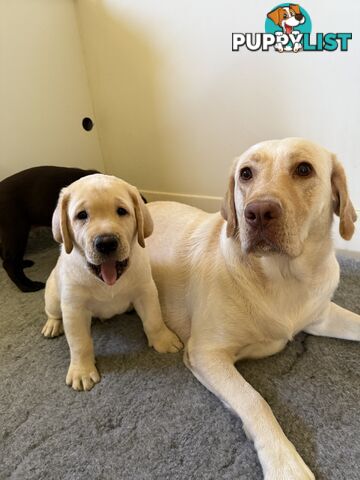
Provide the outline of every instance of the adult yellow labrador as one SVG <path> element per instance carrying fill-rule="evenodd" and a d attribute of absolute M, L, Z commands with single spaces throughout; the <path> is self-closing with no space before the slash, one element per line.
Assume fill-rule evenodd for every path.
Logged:
<path fill-rule="evenodd" d="M 71 361 L 65 382 L 76 390 L 89 390 L 101 379 L 95 365 L 94 352 L 90 329 L 92 316 L 105 319 L 124 312 L 133 306 L 141 318 L 150 345 L 160 352 L 176 352 L 183 346 L 177 336 L 166 327 L 162 319 L 157 290 L 152 277 L 149 260 L 144 241 L 152 232 L 153 226 L 152 220 L 147 208 L 136 188 L 115 177 L 99 174 L 95 174 L 81 179 L 62 190 L 53 217 L 52 225 L 54 238 L 62 245 L 59 259 L 46 284 L 45 297 L 45 308 L 48 318 L 42 332 L 45 337 L 53 337 L 65 332 L 70 349 Z"/>
<path fill-rule="evenodd" d="M 186 343 L 184 361 L 197 378 L 241 418 L 247 434 L 254 442 L 266 480 L 314 480 L 314 476 L 286 437 L 265 400 L 246 382 L 233 364 L 239 359 L 263 357 L 277 353 L 301 330 L 314 334 L 356 340 L 360 340 L 360 317 L 332 303 L 331 299 L 339 280 L 339 268 L 334 252 L 330 231 L 334 213 L 340 216 L 340 232 L 343 238 L 350 239 L 354 233 L 355 211 L 349 199 L 344 171 L 336 157 L 325 149 L 302 139 L 290 138 L 257 144 L 236 159 L 231 171 L 229 185 L 221 213 L 209 214 L 192 207 L 172 202 L 156 202 L 148 205 L 154 222 L 154 233 L 147 242 L 154 278 L 159 290 L 160 301 L 166 323 Z"/>

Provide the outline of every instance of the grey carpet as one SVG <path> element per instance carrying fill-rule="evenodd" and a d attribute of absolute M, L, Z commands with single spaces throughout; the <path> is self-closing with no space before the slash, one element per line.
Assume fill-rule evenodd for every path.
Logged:
<path fill-rule="evenodd" d="M 261 480 L 262 474 L 254 449 L 243 433 L 241 421 L 224 408 L 220 401 L 204 388 L 183 365 L 181 354 L 160 355 L 147 347 L 140 321 L 135 314 L 127 314 L 104 323 L 94 322 L 93 333 L 98 364 L 103 380 L 89 393 L 77 393 L 65 386 L 65 377 L 69 360 L 68 348 L 64 337 L 51 340 L 43 339 L 39 332 L 45 319 L 43 292 L 23 294 L 17 290 L 0 268 L 0 356 L 0 479 L 172 479 L 229 479 Z M 301 334 L 285 351 L 271 358 L 242 362 L 238 366 L 247 380 L 267 399 L 284 430 L 319 480 L 360 480 L 360 440 L 359 387 L 360 345 L 354 342 L 312 337 Z M 338 303 L 359 313 L 360 263 L 343 259 L 341 283 L 335 298 Z M 27 257 L 36 260 L 36 265 L 27 271 L 34 280 L 45 280 L 57 257 L 57 248 L 34 234 Z"/>

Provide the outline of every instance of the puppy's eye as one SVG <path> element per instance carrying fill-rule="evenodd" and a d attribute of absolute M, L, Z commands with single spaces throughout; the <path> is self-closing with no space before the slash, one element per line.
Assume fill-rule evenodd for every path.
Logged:
<path fill-rule="evenodd" d="M 283 17 L 285 20 L 287 18 L 287 14 L 284 14 Z"/>
<path fill-rule="evenodd" d="M 86 220 L 88 217 L 88 215 L 86 211 L 84 210 L 79 212 L 78 212 L 76 216 L 77 219 L 82 220 Z"/>
<path fill-rule="evenodd" d="M 128 214 L 127 210 L 121 207 L 120 206 L 117 210 L 117 214 L 120 216 L 124 216 Z"/>
<path fill-rule="evenodd" d="M 306 162 L 302 162 L 297 166 L 295 171 L 296 175 L 304 177 L 309 176 L 312 172 L 313 170 L 311 164 L 310 164 Z"/>
<path fill-rule="evenodd" d="M 249 167 L 245 167 L 240 170 L 240 175 L 241 179 L 247 181 L 251 179 L 253 175 L 252 172 L 252 171 Z"/>

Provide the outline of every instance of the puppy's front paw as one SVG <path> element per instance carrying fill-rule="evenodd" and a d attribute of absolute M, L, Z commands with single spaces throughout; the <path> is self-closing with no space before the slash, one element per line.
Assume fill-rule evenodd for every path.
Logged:
<path fill-rule="evenodd" d="M 45 283 L 37 281 L 31 281 L 29 280 L 25 283 L 17 283 L 17 285 L 22 292 L 35 292 L 37 291 L 45 288 Z"/>
<path fill-rule="evenodd" d="M 22 261 L 22 268 L 28 268 L 33 266 L 34 265 L 34 261 L 26 259 Z"/>
<path fill-rule="evenodd" d="M 86 391 L 91 390 L 94 386 L 94 385 L 100 381 L 100 376 L 94 364 L 93 363 L 85 364 L 77 364 L 77 365 L 70 363 L 69 369 L 66 378 L 66 385 L 71 386 L 74 390 L 79 391 L 85 390 Z"/>
<path fill-rule="evenodd" d="M 61 319 L 48 318 L 41 332 L 45 337 L 51 338 L 56 337 L 64 333 L 63 327 Z"/>
<path fill-rule="evenodd" d="M 173 353 L 178 351 L 183 348 L 183 344 L 179 339 L 176 334 L 175 334 L 165 326 L 156 336 L 149 338 L 149 345 L 153 347 L 157 352 L 162 353 Z"/>

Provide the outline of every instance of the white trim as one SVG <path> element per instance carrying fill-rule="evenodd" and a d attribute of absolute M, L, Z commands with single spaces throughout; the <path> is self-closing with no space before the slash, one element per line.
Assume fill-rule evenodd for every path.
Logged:
<path fill-rule="evenodd" d="M 174 201 L 188 204 L 209 212 L 216 212 L 220 210 L 222 199 L 222 197 L 201 195 L 154 191 L 150 190 L 144 190 L 140 189 L 141 192 L 149 202 L 154 201 Z M 356 230 L 353 239 L 350 241 L 343 240 L 338 233 L 338 220 L 335 216 L 333 231 L 333 236 L 336 249 L 340 251 L 347 251 L 349 255 L 354 256 L 360 253 L 360 226 Z M 360 210 L 356 210 L 359 220 L 360 224 Z"/>
<path fill-rule="evenodd" d="M 189 194 L 166 192 L 162 192 L 149 190 L 145 190 L 139 189 L 144 196 L 149 202 L 156 201 L 173 201 L 183 203 L 185 203 L 204 210 L 210 212 L 216 212 L 220 210 L 222 199 L 222 197 L 210 196 L 193 194 Z"/>
<path fill-rule="evenodd" d="M 337 216 L 334 217 L 333 231 L 333 235 L 335 246 L 337 250 L 348 251 L 351 253 L 355 254 L 360 252 L 360 212 L 357 208 L 356 213 L 358 218 L 358 222 L 353 237 L 349 242 L 341 238 L 339 234 L 339 220 Z"/>
<path fill-rule="evenodd" d="M 338 255 L 346 258 L 350 258 L 357 261 L 360 261 L 360 252 L 358 251 L 354 251 L 339 249 L 337 249 L 337 253 Z"/>

